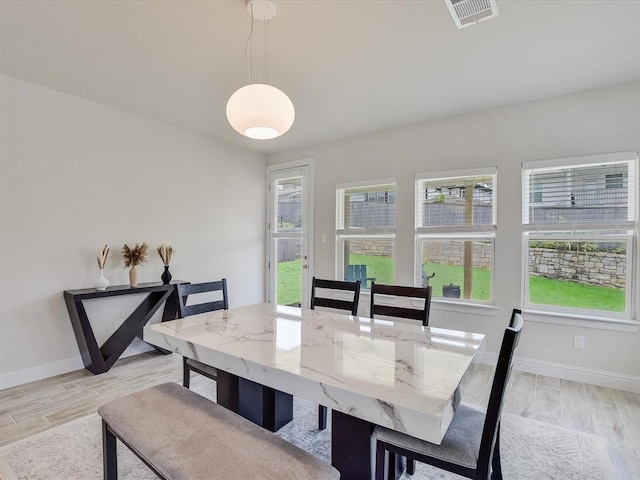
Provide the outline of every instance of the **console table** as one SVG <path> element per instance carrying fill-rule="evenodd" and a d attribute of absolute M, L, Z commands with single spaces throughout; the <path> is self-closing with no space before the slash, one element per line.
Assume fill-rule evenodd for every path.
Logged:
<path fill-rule="evenodd" d="M 157 282 L 140 284 L 136 287 L 125 285 L 112 286 L 103 291 L 99 291 L 93 288 L 64 291 L 64 297 L 85 368 L 95 374 L 103 373 L 109 370 L 137 335 L 142 339 L 142 330 L 144 326 L 162 305 L 165 304 L 162 321 L 173 320 L 177 318 L 178 310 L 178 299 L 175 285 L 188 282 L 174 281 L 169 284 L 164 284 Z M 84 300 L 144 293 L 148 294 L 139 305 L 108 339 L 102 346 L 98 346 L 97 342 L 83 303 Z M 171 353 L 162 349 L 157 349 L 165 353 Z"/>

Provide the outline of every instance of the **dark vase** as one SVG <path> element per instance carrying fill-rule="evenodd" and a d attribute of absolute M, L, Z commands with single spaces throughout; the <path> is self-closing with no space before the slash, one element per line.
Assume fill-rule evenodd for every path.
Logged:
<path fill-rule="evenodd" d="M 169 266 L 164 266 L 164 271 L 162 275 L 161 274 L 161 279 L 164 285 L 165 284 L 169 284 L 172 278 L 172 276 L 169 270 Z"/>

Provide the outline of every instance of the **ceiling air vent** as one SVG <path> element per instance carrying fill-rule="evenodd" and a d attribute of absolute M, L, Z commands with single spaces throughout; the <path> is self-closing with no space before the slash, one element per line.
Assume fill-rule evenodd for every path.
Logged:
<path fill-rule="evenodd" d="M 458 29 L 466 27 L 484 20 L 498 16 L 498 12 L 495 0 L 444 0 Z"/>

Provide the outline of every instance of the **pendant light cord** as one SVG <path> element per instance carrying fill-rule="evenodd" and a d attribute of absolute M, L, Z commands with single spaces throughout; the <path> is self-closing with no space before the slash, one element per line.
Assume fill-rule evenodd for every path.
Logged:
<path fill-rule="evenodd" d="M 249 79 L 249 84 L 252 84 L 252 69 L 251 64 L 252 66 L 253 46 L 253 30 L 254 26 L 253 5 L 251 5 L 251 19 L 250 30 L 249 35 L 245 44 L 245 62 L 247 67 Z"/>
<path fill-rule="evenodd" d="M 249 79 L 249 83 L 253 84 L 252 74 L 253 52 L 253 38 L 254 22 L 255 20 L 253 12 L 253 5 L 251 5 L 251 22 L 249 35 L 245 44 L 245 62 L 247 67 Z M 263 83 L 268 85 L 268 63 L 269 41 L 269 31 L 268 33 L 269 25 L 269 4 L 267 4 L 267 15 L 264 21 L 265 24 L 263 30 Z"/>
<path fill-rule="evenodd" d="M 268 32 L 269 20 L 269 5 L 267 2 L 267 14 L 264 20 L 265 23 L 264 28 L 264 38 L 263 42 L 264 46 L 264 60 L 263 73 L 264 83 L 268 85 L 268 54 L 269 46 L 268 41 L 269 37 Z"/>

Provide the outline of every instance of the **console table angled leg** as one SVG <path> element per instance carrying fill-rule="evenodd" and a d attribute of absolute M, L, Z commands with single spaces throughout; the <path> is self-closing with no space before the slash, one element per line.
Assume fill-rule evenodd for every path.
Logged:
<path fill-rule="evenodd" d="M 140 304 L 103 345 L 100 349 L 108 370 L 113 365 L 135 337 L 139 335 L 144 325 L 146 324 L 172 292 L 170 291 L 153 292 L 143 299 Z"/>
<path fill-rule="evenodd" d="M 75 301 L 69 296 L 65 295 L 65 301 L 80 351 L 84 366 L 90 371 L 95 374 L 103 373 L 108 370 L 101 352 L 96 340 L 94 333 L 81 300 Z"/>

